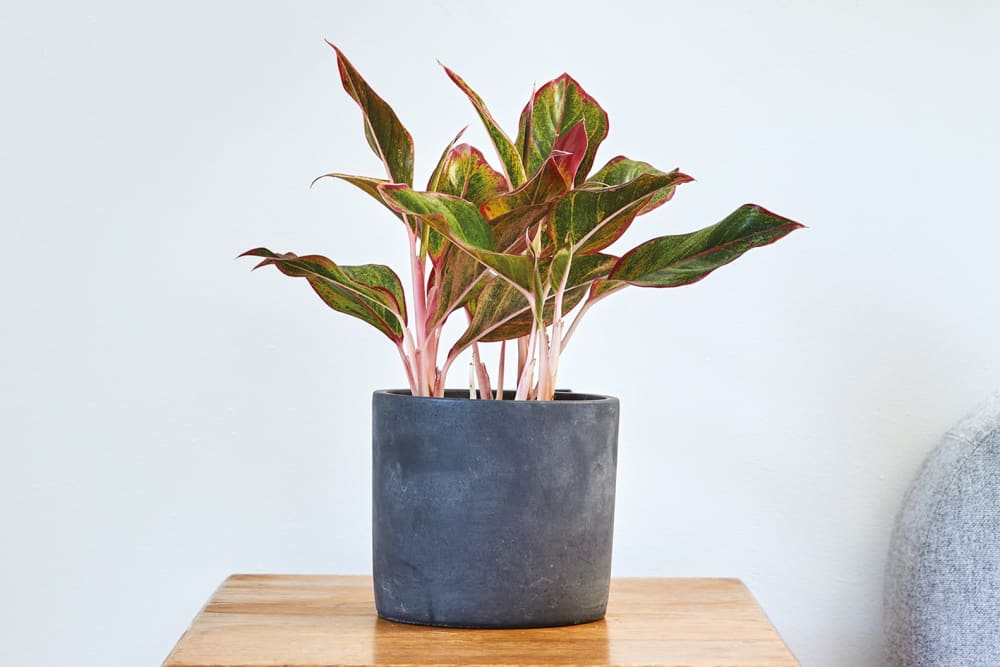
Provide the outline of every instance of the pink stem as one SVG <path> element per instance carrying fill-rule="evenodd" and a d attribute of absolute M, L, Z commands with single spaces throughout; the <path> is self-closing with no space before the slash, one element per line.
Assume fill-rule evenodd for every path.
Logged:
<path fill-rule="evenodd" d="M 411 367 L 410 361 L 405 352 L 402 343 L 397 343 L 397 347 L 405 369 L 406 371 L 408 381 L 412 395 L 416 396 L 419 395 L 417 387 Z"/>
<path fill-rule="evenodd" d="M 547 332 L 543 325 L 538 332 L 538 349 L 537 358 L 539 359 L 538 370 L 538 374 L 537 393 L 540 400 L 549 400 L 551 391 L 550 388 L 551 383 L 550 370 L 550 353 Z"/>
<path fill-rule="evenodd" d="M 434 396 L 437 389 L 437 385 L 442 381 L 441 377 L 436 366 L 436 362 L 441 332 L 440 328 L 434 328 L 428 334 L 426 345 L 425 362 L 427 366 L 425 370 L 430 381 L 429 394 Z"/>
<path fill-rule="evenodd" d="M 500 345 L 497 390 L 495 397 L 496 400 L 503 400 L 505 366 L 506 340 L 502 340 Z"/>
<path fill-rule="evenodd" d="M 491 399 L 492 395 L 489 376 L 485 366 L 481 361 L 478 344 L 477 340 L 471 343 L 473 362 L 473 366 L 479 386 L 480 397 L 484 399 Z M 467 319 L 471 323 L 472 319 L 472 314 L 466 309 Z"/>
<path fill-rule="evenodd" d="M 423 351 L 427 334 L 427 310 L 424 260 L 420 258 L 417 247 L 417 239 L 416 234 L 412 228 L 408 226 L 409 249 L 411 256 L 411 280 L 414 299 L 414 311 L 416 342 L 416 347 L 419 352 Z M 421 372 L 421 384 L 430 386 L 423 372 Z"/>
<path fill-rule="evenodd" d="M 518 352 L 517 373 L 517 377 L 520 378 L 527 363 L 528 349 L 528 336 L 522 336 L 518 338 Z"/>
<path fill-rule="evenodd" d="M 444 395 L 444 386 L 449 371 L 452 364 L 460 353 L 452 351 L 447 358 L 441 370 L 440 377 L 440 381 L 435 395 L 440 397 Z"/>
<path fill-rule="evenodd" d="M 473 343 L 472 347 L 473 353 L 473 361 L 479 386 L 480 396 L 484 399 L 488 400 L 492 397 L 492 393 L 490 383 L 490 379 L 485 364 L 482 364 L 477 343 Z"/>
<path fill-rule="evenodd" d="M 537 322 L 533 321 L 532 328 L 528 338 L 527 348 L 525 352 L 525 363 L 523 368 L 520 372 L 519 380 L 515 396 L 515 400 L 524 400 L 527 398 L 535 365 L 534 352 L 537 330 Z"/>
<path fill-rule="evenodd" d="M 543 398 L 548 401 L 553 398 L 556 384 L 562 345 L 562 331 L 563 303 L 569 272 L 568 267 L 554 296 L 554 309 L 552 327 L 552 336 L 550 348 L 548 371 L 546 375 L 548 384 Z"/>

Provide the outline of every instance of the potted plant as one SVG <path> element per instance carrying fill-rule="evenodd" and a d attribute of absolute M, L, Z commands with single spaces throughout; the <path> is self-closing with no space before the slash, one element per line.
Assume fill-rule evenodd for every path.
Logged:
<path fill-rule="evenodd" d="M 753 248 L 773 243 L 802 225 L 754 205 L 744 205 L 718 223 L 696 232 L 653 238 L 618 256 L 608 250 L 637 218 L 666 203 L 690 177 L 618 155 L 594 170 L 596 151 L 608 132 L 608 114 L 566 73 L 536 89 L 523 110 L 514 140 L 496 123 L 481 97 L 452 70 L 444 71 L 472 103 L 499 157 L 499 171 L 475 147 L 459 142 L 462 132 L 445 148 L 424 190 L 414 189 L 413 140 L 391 107 L 373 90 L 339 49 L 333 45 L 344 89 L 361 108 L 366 140 L 385 168 L 385 178 L 329 173 L 365 191 L 396 217 L 409 246 L 409 297 L 398 274 L 385 265 L 343 266 L 321 255 L 299 255 L 258 248 L 244 252 L 290 276 L 304 278 L 328 307 L 366 321 L 394 343 L 404 367 L 408 390 L 376 391 L 373 398 L 373 563 L 377 612 L 385 618 L 406 622 L 464 627 L 525 627 L 579 623 L 604 617 L 610 573 L 619 401 L 609 396 L 556 392 L 560 359 L 583 318 L 596 303 L 630 286 L 665 288 L 692 284 Z M 468 390 L 446 390 L 450 368 L 465 351 L 471 352 L 471 378 Z M 443 326 L 450 316 L 464 317 L 468 325 L 457 341 L 442 341 Z M 481 345 L 498 343 L 499 364 L 492 375 L 480 356 Z M 506 376 L 507 356 L 516 357 L 514 378 Z"/>

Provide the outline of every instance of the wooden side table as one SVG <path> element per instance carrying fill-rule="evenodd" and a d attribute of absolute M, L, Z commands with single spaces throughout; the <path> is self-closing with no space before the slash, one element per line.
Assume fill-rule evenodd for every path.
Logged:
<path fill-rule="evenodd" d="M 699 667 L 800 667 L 746 587 L 737 579 L 613 579 L 606 620 L 576 626 L 519 630 L 463 630 L 404 625 L 376 618 L 370 576 L 232 575 L 221 585 L 164 662 L 164 667 L 232 667 L 519 666 L 537 665 Z"/>

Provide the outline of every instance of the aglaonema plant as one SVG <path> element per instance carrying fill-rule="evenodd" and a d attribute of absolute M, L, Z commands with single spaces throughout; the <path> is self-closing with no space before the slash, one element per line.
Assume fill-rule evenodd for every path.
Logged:
<path fill-rule="evenodd" d="M 414 141 L 391 107 L 372 89 L 337 47 L 333 45 L 344 89 L 361 109 L 366 141 L 385 167 L 385 179 L 336 173 L 322 175 L 349 182 L 381 203 L 399 219 L 409 247 L 410 305 L 398 274 L 385 265 L 343 266 L 321 255 L 279 254 L 260 247 L 243 254 L 263 258 L 255 268 L 272 265 L 286 275 L 304 278 L 327 306 L 367 322 L 388 337 L 397 348 L 413 395 L 442 397 L 451 365 L 462 353 L 471 350 L 473 374 L 481 398 L 502 398 L 508 341 L 516 347 L 515 399 L 553 399 L 560 359 L 585 314 L 596 303 L 629 286 L 665 288 L 692 284 L 753 248 L 770 244 L 803 226 L 754 204 L 744 205 L 714 225 L 692 233 L 654 237 L 618 257 L 607 250 L 638 218 L 669 201 L 678 186 L 693 179 L 679 170 L 665 171 L 619 155 L 591 173 L 597 149 L 608 133 L 608 114 L 566 73 L 536 89 L 521 114 L 514 140 L 494 120 L 481 97 L 447 66 L 444 71 L 472 103 L 499 157 L 500 171 L 493 168 L 480 150 L 459 141 L 462 132 L 445 148 L 423 191 L 414 188 Z M 467 328 L 441 358 L 443 324 L 458 311 L 464 311 Z M 499 365 L 495 384 L 480 357 L 480 344 L 499 342 Z"/>

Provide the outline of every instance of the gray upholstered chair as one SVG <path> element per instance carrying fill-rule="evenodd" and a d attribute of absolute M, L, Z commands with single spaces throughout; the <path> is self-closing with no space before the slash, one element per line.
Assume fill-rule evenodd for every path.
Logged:
<path fill-rule="evenodd" d="M 887 563 L 884 614 L 889 666 L 897 667 L 1000 667 L 1000 394 L 959 423 L 928 456 L 907 493 L 895 527 Z"/>

